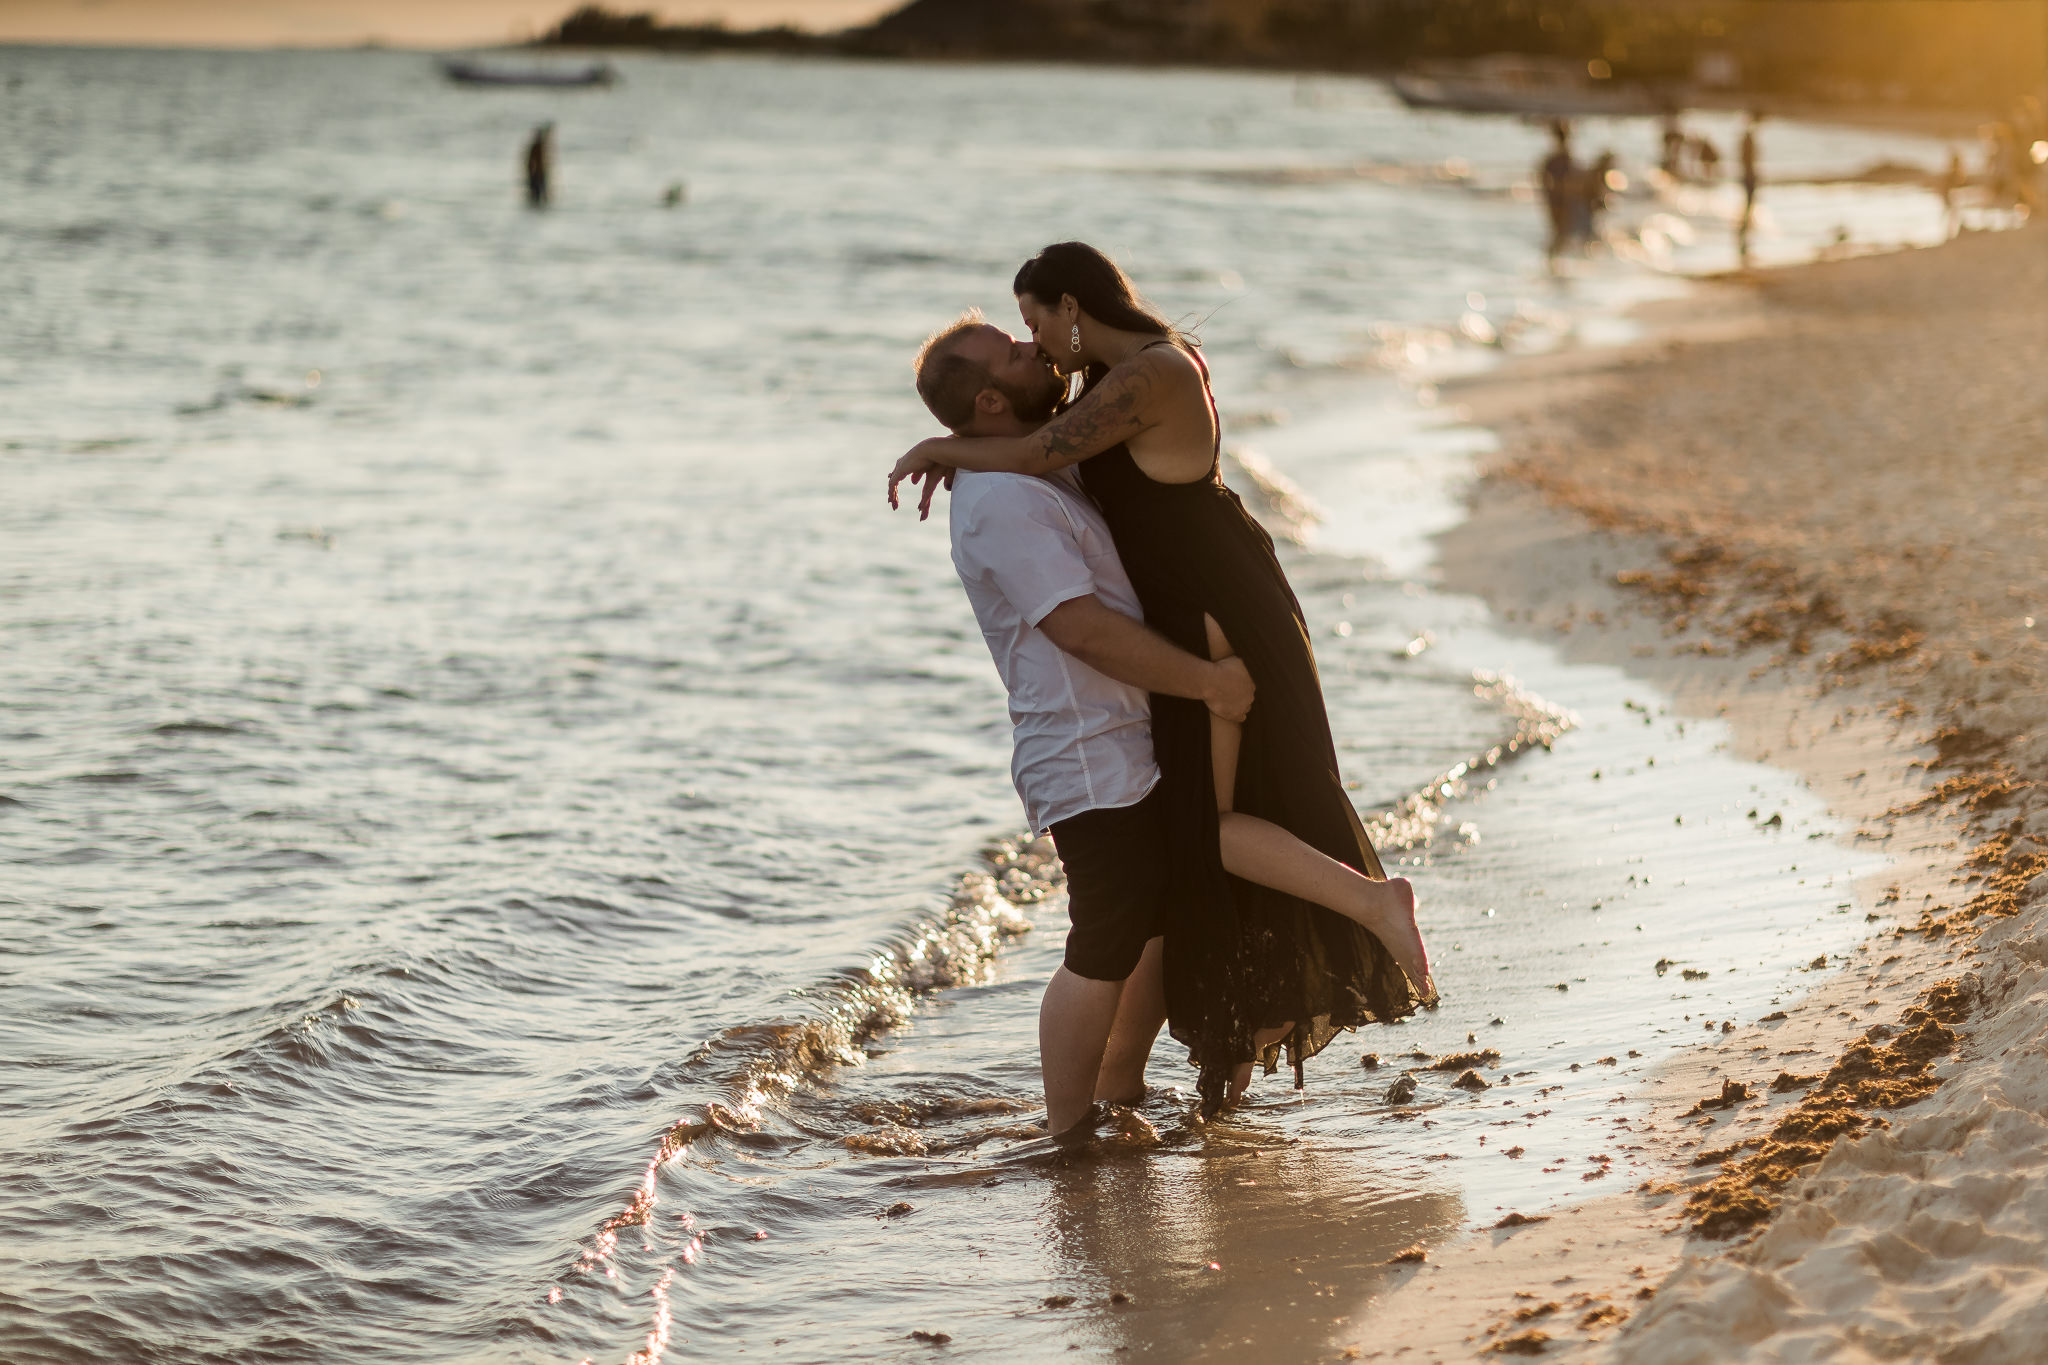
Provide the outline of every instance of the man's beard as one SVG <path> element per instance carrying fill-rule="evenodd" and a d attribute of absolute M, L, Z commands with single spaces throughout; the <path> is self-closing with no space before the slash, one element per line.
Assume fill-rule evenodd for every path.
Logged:
<path fill-rule="evenodd" d="M 1041 383 L 1030 385 L 996 382 L 996 386 L 1009 402 L 1014 413 L 1022 421 L 1036 425 L 1049 420 L 1065 391 L 1065 387 L 1050 365 L 1042 365 Z"/>

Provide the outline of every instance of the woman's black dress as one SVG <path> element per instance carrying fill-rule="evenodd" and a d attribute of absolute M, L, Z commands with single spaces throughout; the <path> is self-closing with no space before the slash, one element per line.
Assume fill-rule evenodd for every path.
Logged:
<path fill-rule="evenodd" d="M 1206 480 L 1166 485 L 1146 476 L 1121 444 L 1082 463 L 1082 482 L 1103 513 L 1150 625 L 1182 648 L 1207 658 L 1206 614 L 1214 617 L 1257 685 L 1255 702 L 1243 725 L 1232 806 L 1279 825 L 1330 857 L 1376 880 L 1386 876 L 1342 782 L 1306 623 L 1267 534 L 1223 483 L 1215 457 Z M 1300 1086 L 1302 1064 L 1346 1028 L 1404 1017 L 1426 1002 L 1375 936 L 1338 912 L 1224 873 L 1220 858 L 1208 711 L 1202 702 L 1153 694 L 1153 739 L 1175 839 L 1176 917 L 1166 934 L 1164 966 L 1169 1025 L 1200 1070 L 1204 1107 L 1217 1105 L 1233 1068 L 1254 1057 L 1253 1033 L 1293 1021 L 1297 1026 L 1285 1043 Z M 1278 1049 L 1269 1049 L 1264 1060 L 1272 1070 Z"/>

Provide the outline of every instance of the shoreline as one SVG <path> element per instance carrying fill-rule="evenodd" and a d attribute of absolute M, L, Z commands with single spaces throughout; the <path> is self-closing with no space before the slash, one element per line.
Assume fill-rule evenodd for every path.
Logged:
<path fill-rule="evenodd" d="M 1942 656 L 1940 635 L 1879 593 L 1868 604 L 1835 585 L 1836 561 L 1865 554 L 1847 517 L 1832 541 L 1751 535 L 1756 488 L 1776 456 L 1703 460 L 1697 429 L 1671 419 L 1714 389 L 1731 357 L 1746 382 L 1719 389 L 1749 420 L 1712 454 L 1758 446 L 1757 429 L 1812 400 L 1789 392 L 1759 355 L 1787 364 L 1814 353 L 1814 322 L 1865 306 L 1872 286 L 1911 294 L 1908 316 L 1859 329 L 1860 344 L 1885 348 L 1888 329 L 1945 308 L 1955 353 L 1970 352 L 2002 276 L 2048 259 L 2041 230 L 1968 236 L 1947 246 L 1700 282 L 1694 297 L 1637 309 L 1648 336 L 1628 348 L 1522 357 L 1482 377 L 1442 385 L 1442 400 L 1502 437 L 1473 494 L 1469 520 L 1440 538 L 1443 585 L 1482 597 L 1506 626 L 1562 642 L 1567 657 L 1616 665 L 1666 690 L 1685 714 L 1725 718 L 1743 755 L 1795 771 L 1894 866 L 1856 888 L 1874 934 L 1779 1018 L 1745 1022 L 1666 1066 L 1645 1086 L 1672 1178 L 1562 1211 L 1544 1223 L 1455 1240 L 1370 1310 L 1377 1337 L 1403 1343 L 1402 1359 L 1460 1359 L 1504 1341 L 1552 1359 L 1724 1360 L 1779 1331 L 1836 1332 L 1826 1319 L 1856 1301 L 1842 1246 L 1900 1236 L 1903 1217 L 1853 1174 L 1912 1135 L 1959 1161 L 1964 1151 L 1925 1134 L 1935 1113 L 1994 1084 L 1999 1063 L 1971 1039 L 2025 1029 L 2025 1018 L 1993 1021 L 2000 1004 L 2021 995 L 2048 862 L 2029 841 L 2048 830 L 2025 785 L 2042 764 L 2007 765 Z M 1888 407 L 1925 397 L 1875 380 L 1854 396 L 1884 430 Z M 1912 462 L 1918 450 L 1866 441 L 1818 460 Z M 1755 1098 L 1702 1111 L 1721 1080 L 1746 1085 Z M 2005 396 L 2023 426 L 2033 409 L 2022 385 Z M 1930 573 L 1914 586 L 1936 597 L 1955 580 Z M 1975 673 L 1991 658 L 1980 641 L 1963 647 Z M 1692 1229 L 1702 1219 L 1736 1241 L 1707 1240 Z M 1783 1056 L 1791 1081 L 1774 1094 L 1772 1068 Z M 2005 715 L 2007 736 L 2033 728 L 2029 718 Z M 1910 1193 L 1913 1173 L 1888 1170 L 1889 1180 Z M 1933 991 L 1940 1018 L 1917 1016 Z M 1980 285 L 1959 295 L 1956 274 Z"/>

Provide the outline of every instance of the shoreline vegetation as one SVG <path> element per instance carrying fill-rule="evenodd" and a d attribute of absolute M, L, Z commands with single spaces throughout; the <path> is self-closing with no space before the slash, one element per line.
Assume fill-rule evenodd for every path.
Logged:
<path fill-rule="evenodd" d="M 1832 110 L 1959 129 L 2004 114 L 2016 99 L 2048 86 L 2048 6 L 1975 4 L 1968 0 L 1896 0 L 1876 9 L 1824 0 L 1542 0 L 956 0 L 911 0 L 870 24 L 835 32 L 662 23 L 656 15 L 587 5 L 568 15 L 534 44 L 547 48 L 636 49 L 675 53 L 755 52 L 848 57 L 1237 67 L 1382 75 L 1452 67 L 1509 52 L 1546 63 L 1581 85 L 1595 102 L 1625 95 L 1650 108 L 1760 108 L 1781 116 L 1827 117 Z"/>
<path fill-rule="evenodd" d="M 1815 986 L 1759 1020 L 1731 1021 L 1647 1088 L 1672 1178 L 1561 1212 L 1543 1226 L 1467 1239 L 1436 1254 L 1438 1276 L 1398 1290 L 1375 1309 L 1376 1335 L 1423 1345 L 1423 1358 L 1465 1359 L 1476 1349 L 1569 1358 L 1573 1347 L 1664 1365 L 1795 1354 L 1851 1338 L 1884 1358 L 1997 1360 L 2048 1330 L 2048 1307 L 2023 1287 L 2048 1274 L 2048 802 L 2048 494 L 2037 463 L 2048 442 L 2048 393 L 2036 383 L 2043 338 L 2036 302 L 2048 288 L 2048 227 L 2035 225 L 1920 250 L 1757 272 L 1706 284 L 1697 298 L 1647 310 L 1651 339 L 1623 352 L 1531 357 L 1445 394 L 1502 437 L 1465 524 L 1443 539 L 1444 574 L 1519 627 L 1662 684 L 1690 714 L 1724 718 L 1747 756 L 1796 770 L 1893 865 L 1858 891 L 1873 936 L 1852 955 L 1811 964 Z"/>

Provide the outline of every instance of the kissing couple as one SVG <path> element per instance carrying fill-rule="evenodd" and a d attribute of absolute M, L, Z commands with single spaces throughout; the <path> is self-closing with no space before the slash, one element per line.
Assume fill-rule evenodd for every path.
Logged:
<path fill-rule="evenodd" d="M 922 485 L 921 520 L 941 484 L 949 487 L 953 561 L 1008 693 L 1014 732 L 1013 777 L 1035 833 L 1049 831 L 1065 870 L 1072 930 L 1041 1006 L 1039 1031 L 1049 1134 L 1063 1136 L 1088 1120 L 1094 1104 L 1142 1097 L 1146 1062 L 1162 1021 L 1190 1052 L 1205 1113 L 1237 1101 L 1260 1060 L 1271 1073 L 1284 1047 L 1296 1074 L 1342 1030 L 1399 1019 L 1437 1001 L 1407 879 L 1387 878 L 1343 785 L 1305 619 L 1266 533 L 1220 479 L 1220 420 L 1198 344 L 1152 312 L 1114 261 L 1086 244 L 1049 245 L 1017 272 L 1012 289 L 1032 341 L 1018 341 L 972 312 L 930 338 L 915 359 L 917 393 L 950 435 L 920 441 L 888 476 L 891 506 L 904 479 Z"/>

